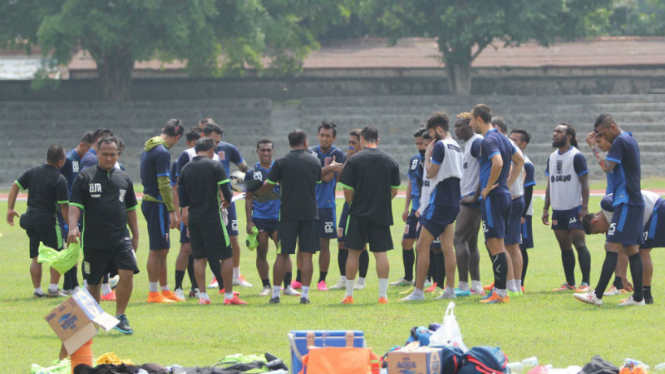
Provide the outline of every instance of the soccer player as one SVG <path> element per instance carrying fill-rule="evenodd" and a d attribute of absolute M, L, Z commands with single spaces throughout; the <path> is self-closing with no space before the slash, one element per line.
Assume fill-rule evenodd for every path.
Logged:
<path fill-rule="evenodd" d="M 506 232 L 506 224 L 510 215 L 511 201 L 509 186 L 516 180 L 518 172 L 523 168 L 523 159 L 507 138 L 499 133 L 491 124 L 492 113 L 490 108 L 483 104 L 478 104 L 471 109 L 471 125 L 477 133 L 484 135 L 481 143 L 474 143 L 471 154 L 478 159 L 480 167 L 480 186 L 481 190 L 480 199 L 482 224 L 487 246 L 491 257 L 494 276 L 494 289 L 479 302 L 486 304 L 505 303 L 510 301 L 506 288 L 506 283 L 508 272 L 508 262 L 505 249 L 504 240 Z M 511 171 L 511 161 L 514 166 Z"/>
<path fill-rule="evenodd" d="M 480 167 L 477 159 L 471 155 L 472 144 L 482 142 L 482 136 L 475 133 L 470 124 L 470 113 L 464 112 L 457 115 L 455 125 L 455 134 L 457 138 L 465 142 L 463 158 L 463 167 L 460 185 L 461 199 L 460 208 L 455 227 L 454 243 L 456 254 L 458 277 L 458 287 L 455 291 L 457 296 L 484 295 L 485 293 L 481 284 L 479 267 L 480 263 L 480 255 L 478 249 L 478 236 L 481 219 L 479 196 L 479 173 Z M 471 287 L 468 282 L 469 274 L 471 278 Z"/>
<path fill-rule="evenodd" d="M 354 281 L 358 268 L 360 254 L 368 243 L 370 251 L 374 254 L 376 261 L 376 268 L 379 281 L 379 304 L 388 304 L 387 292 L 389 272 L 389 263 L 386 251 L 393 249 L 390 227 L 393 223 L 392 200 L 396 195 L 400 184 L 399 168 L 395 159 L 383 150 L 377 148 L 379 141 L 379 134 L 377 129 L 372 126 L 366 126 L 361 132 L 361 141 L 362 151 L 349 158 L 340 177 L 340 183 L 344 189 L 345 200 L 349 205 L 349 215 L 346 230 L 346 243 L 348 254 L 346 266 L 346 295 L 342 302 L 344 304 L 353 304 Z"/>
<path fill-rule="evenodd" d="M 234 295 L 232 278 L 233 274 L 232 252 L 229 244 L 229 238 L 219 210 L 220 202 L 219 196 L 220 188 L 224 198 L 222 205 L 227 206 L 232 197 L 228 184 L 229 180 L 223 167 L 218 161 L 212 160 L 215 151 L 216 141 L 211 138 L 200 138 L 195 145 L 196 155 L 182 170 L 179 179 L 179 196 L 183 214 L 183 219 L 189 230 L 193 255 L 195 259 L 195 272 L 198 284 L 205 284 L 205 276 L 206 260 L 212 266 L 219 267 L 225 284 L 224 305 L 241 305 L 246 303 Z M 199 304 L 210 304 L 210 299 L 205 291 L 199 294 Z"/>
<path fill-rule="evenodd" d="M 521 291 L 524 291 L 524 286 L 525 276 L 527 271 L 529 259 L 527 249 L 533 248 L 533 236 L 532 225 L 533 207 L 532 202 L 533 192 L 533 188 L 536 184 L 535 179 L 535 167 L 524 151 L 531 139 L 531 135 L 527 130 L 517 129 L 513 129 L 510 134 L 510 138 L 519 148 L 522 152 L 524 160 L 524 195 L 525 208 L 522 213 L 521 227 L 522 241 L 520 245 L 520 249 L 522 257 Z"/>
<path fill-rule="evenodd" d="M 554 128 L 552 146 L 557 149 L 548 158 L 545 174 L 548 178 L 542 221 L 545 225 L 549 225 L 549 207 L 552 206 L 552 228 L 559 243 L 566 282 L 552 291 L 556 292 L 569 290 L 579 292 L 586 292 L 590 290 L 589 283 L 591 260 L 589 252 L 585 244 L 585 238 L 581 218 L 588 213 L 589 184 L 588 179 L 588 170 L 585 158 L 577 148 L 576 132 L 572 125 L 563 123 Z M 573 244 L 577 250 L 582 276 L 582 284 L 576 289 L 575 276 L 575 256 L 572 250 Z"/>
<path fill-rule="evenodd" d="M 81 162 L 84 155 L 90 150 L 93 140 L 93 132 L 86 132 L 82 137 L 79 143 L 76 147 L 66 154 L 65 164 L 60 171 L 67 181 L 68 193 L 71 194 L 71 190 L 74 180 L 81 170 Z M 69 295 L 76 291 L 79 286 L 77 272 L 79 267 L 75 266 L 64 274 L 63 294 Z M 63 217 L 60 211 L 58 215 L 58 220 L 63 228 L 65 238 L 68 234 L 68 218 Z"/>
<path fill-rule="evenodd" d="M 338 148 L 333 145 L 337 137 L 337 125 L 331 121 L 323 121 L 318 129 L 318 133 L 319 145 L 310 147 L 308 151 L 319 159 L 322 167 L 322 183 L 316 187 L 317 201 L 317 205 L 319 210 L 318 233 L 321 242 L 320 246 L 319 265 L 319 278 L 317 282 L 317 287 L 319 291 L 327 291 L 326 278 L 329 267 L 330 259 L 329 243 L 331 238 L 337 238 L 335 229 L 336 225 L 336 208 L 335 191 L 337 180 L 337 174 L 341 171 L 342 165 L 345 161 L 345 154 Z M 300 282 L 300 277 L 297 275 L 296 282 Z"/>
<path fill-rule="evenodd" d="M 625 306 L 646 304 L 643 297 L 643 266 L 639 252 L 639 248 L 643 243 L 643 219 L 645 207 L 645 203 L 641 193 L 641 185 L 640 181 L 641 173 L 639 146 L 630 133 L 622 131 L 613 117 L 608 114 L 602 114 L 595 120 L 594 127 L 598 138 L 606 140 L 597 144 L 606 147 L 603 151 L 608 151 L 603 167 L 605 173 L 612 173 L 612 177 L 607 180 L 611 183 L 611 191 L 614 197 L 612 204 L 614 210 L 606 238 L 605 250 L 606 254 L 599 281 L 594 291 L 574 295 L 578 300 L 601 307 L 603 294 L 616 268 L 619 251 L 624 251 L 629 257 L 629 263 L 633 280 L 634 290 L 633 296 L 619 304 Z"/>
<path fill-rule="evenodd" d="M 58 145 L 51 145 L 48 149 L 46 163 L 29 169 L 25 172 L 12 184 L 8 197 L 8 206 L 6 220 L 10 226 L 14 226 L 14 217 L 20 217 L 20 226 L 25 230 L 29 240 L 30 256 L 31 260 L 30 271 L 34 289 L 33 298 L 64 296 L 58 288 L 60 274 L 54 269 L 50 268 L 50 282 L 47 294 L 41 289 L 42 265 L 37 262 L 40 242 L 49 247 L 60 251 L 63 247 L 61 229 L 57 220 L 57 212 L 58 206 L 64 217 L 68 215 L 68 207 L 69 203 L 66 178 L 59 173 L 65 162 L 65 154 L 63 148 Z M 20 189 L 28 191 L 27 211 L 21 216 L 15 210 L 15 203 Z"/>
<path fill-rule="evenodd" d="M 509 264 L 507 284 L 509 296 L 522 296 L 521 289 L 522 260 L 520 246 L 522 241 L 521 234 L 521 225 L 522 213 L 525 207 L 523 195 L 524 195 L 523 176 L 524 172 L 523 165 L 519 170 L 515 164 L 510 167 L 517 169 L 514 171 L 517 175 L 515 181 L 509 187 L 511 194 L 511 212 L 506 227 L 506 236 L 503 241 L 507 251 Z M 492 118 L 492 123 L 499 131 L 503 135 L 508 137 L 507 126 L 503 118 L 499 117 Z M 509 139 L 511 145 L 515 150 L 523 158 L 521 150 Z"/>
<path fill-rule="evenodd" d="M 88 167 L 94 166 L 98 164 L 97 157 L 97 145 L 100 139 L 107 136 L 113 136 L 113 132 L 111 130 L 103 128 L 98 128 L 93 134 L 93 139 L 89 150 L 85 153 L 80 162 L 80 171 L 82 171 Z"/>
<path fill-rule="evenodd" d="M 118 141 L 118 160 L 120 159 L 125 148 L 125 143 L 123 139 L 119 136 L 116 136 L 116 137 Z M 118 161 L 117 161 L 115 165 L 114 166 L 115 168 L 120 170 L 125 171 L 125 168 L 123 164 Z"/>
<path fill-rule="evenodd" d="M 290 255 L 295 253 L 297 244 L 302 260 L 302 290 L 300 304 L 309 304 L 309 290 L 313 271 L 312 256 L 319 248 L 320 244 L 317 233 L 318 210 L 316 200 L 316 184 L 321 183 L 321 167 L 317 158 L 308 153 L 308 141 L 306 133 L 301 130 L 295 130 L 288 134 L 289 143 L 291 150 L 287 155 L 277 160 L 273 165 L 263 186 L 253 193 L 258 196 L 273 189 L 275 184 L 280 183 L 280 221 L 278 227 L 278 239 L 280 244 L 273 269 L 273 290 L 270 304 L 280 303 L 280 292 L 287 265 L 290 261 Z"/>
<path fill-rule="evenodd" d="M 248 235 L 252 233 L 254 227 L 258 229 L 257 241 L 258 241 L 256 262 L 257 270 L 262 281 L 263 288 L 259 296 L 270 296 L 272 292 L 269 273 L 270 267 L 267 258 L 270 240 L 274 241 L 276 248 L 278 244 L 278 234 L 277 229 L 279 222 L 280 201 L 278 199 L 262 202 L 255 200 L 252 192 L 248 190 L 245 197 L 246 231 Z M 274 142 L 267 138 L 263 138 L 258 141 L 256 150 L 259 160 L 245 175 L 245 181 L 257 180 L 264 183 L 274 164 L 272 159 L 274 152 Z M 289 258 L 286 267 L 283 294 L 288 295 L 298 296 L 301 294 L 291 288 L 292 266 Z M 278 196 L 280 192 L 279 186 L 275 186 L 273 190 Z"/>
<path fill-rule="evenodd" d="M 346 241 L 345 230 L 348 220 L 348 215 L 349 205 L 345 200 L 337 227 L 338 249 L 338 265 L 340 273 L 340 279 L 337 284 L 333 285 L 330 289 L 346 289 L 346 263 L 348 256 L 348 251 L 345 242 Z M 367 251 L 362 251 L 359 260 L 359 277 L 354 287 L 357 291 L 365 288 L 366 280 L 369 264 L 369 255 Z M 348 146 L 346 157 L 346 161 L 353 155 L 362 150 L 360 140 L 361 129 L 354 129 L 349 133 Z"/>
<path fill-rule="evenodd" d="M 97 146 L 98 165 L 82 171 L 75 180 L 72 189 L 71 202 L 72 208 L 69 212 L 70 229 L 67 239 L 69 244 L 82 241 L 84 255 L 83 268 L 87 284 L 87 289 L 97 302 L 100 302 L 101 282 L 111 267 L 118 270 L 119 280 L 116 290 L 116 317 L 121 322 L 114 328 L 124 334 L 132 334 L 133 330 L 130 326 L 125 312 L 133 290 L 133 275 L 139 272 L 135 255 L 139 242 L 139 233 L 136 209 L 138 205 L 130 176 L 125 172 L 114 167 L 118 156 L 118 140 L 111 135 L 100 139 Z M 83 228 L 80 233 L 77 223 L 83 211 Z M 127 227 L 131 233 L 131 239 Z"/>
<path fill-rule="evenodd" d="M 424 178 L 423 185 L 429 188 L 422 194 L 419 211 L 419 220 L 421 228 L 417 244 L 418 255 L 415 288 L 412 294 L 400 301 L 424 300 L 424 282 L 430 263 L 430 248 L 434 238 L 439 237 L 445 265 L 445 276 L 446 282 L 443 294 L 439 298 L 455 298 L 454 283 L 457 264 L 454 249 L 454 223 L 460 209 L 461 194 L 460 189 L 460 180 L 462 176 L 463 160 L 463 153 L 457 142 L 452 139 L 449 130 L 449 116 L 443 112 L 436 112 L 427 121 L 426 127 L 434 141 L 428 145 L 425 155 Z M 437 283 L 442 282 L 443 276 L 433 274 Z M 439 272 L 443 270 L 440 266 L 434 272 Z"/>
<path fill-rule="evenodd" d="M 169 149 L 177 144 L 184 132 L 184 128 L 179 119 L 171 119 L 164 126 L 160 135 L 149 139 L 145 144 L 144 151 L 141 158 L 141 176 L 144 188 L 144 194 L 141 206 L 142 211 L 147 223 L 149 238 L 149 252 L 147 264 L 149 283 L 149 290 L 148 303 L 169 303 L 183 300 L 170 290 L 167 281 L 167 257 L 170 247 L 170 240 L 169 229 L 177 228 L 180 224 L 178 214 L 175 210 L 170 180 L 170 166 L 171 166 Z M 159 293 L 158 283 L 163 293 Z"/>
<path fill-rule="evenodd" d="M 650 253 L 652 248 L 660 248 L 665 247 L 665 220 L 661 219 L 665 214 L 665 200 L 659 194 L 642 189 L 641 193 L 645 203 L 645 209 L 643 219 L 644 232 L 643 235 L 644 242 L 640 247 L 640 256 L 643 263 L 643 296 L 646 304 L 653 304 L 653 297 L 651 291 L 651 284 L 653 273 L 653 265 Z M 603 234 L 608 232 L 614 211 L 613 202 L 613 195 L 606 195 L 600 202 L 601 211 L 595 214 L 589 214 L 583 218 L 583 227 L 587 235 L 596 234 Z"/>
<path fill-rule="evenodd" d="M 238 241 L 238 223 L 235 202 L 230 202 L 227 208 L 228 214 L 228 219 L 227 230 L 230 238 L 233 255 L 233 284 L 243 287 L 253 287 L 240 272 L 240 247 Z M 230 175 L 230 162 L 234 163 L 240 171 L 247 172 L 248 167 L 237 148 L 233 144 L 222 141 L 220 141 L 217 146 L 215 151 L 227 174 Z M 213 123 L 212 119 L 205 119 Z M 214 283 L 208 286 L 214 286 Z"/>
<path fill-rule="evenodd" d="M 405 206 L 404 210 L 402 214 L 402 219 L 406 224 L 402 240 L 402 257 L 404 269 L 404 276 L 394 282 L 390 283 L 391 286 L 413 286 L 414 282 L 414 278 L 413 274 L 415 261 L 414 244 L 418 235 L 420 228 L 416 214 L 420 206 L 420 196 L 422 187 L 424 158 L 429 140 L 424 138 L 425 133 L 429 134 L 428 128 L 423 127 L 416 130 L 413 135 L 418 154 L 411 157 L 407 174 L 409 181 L 407 186 Z"/>

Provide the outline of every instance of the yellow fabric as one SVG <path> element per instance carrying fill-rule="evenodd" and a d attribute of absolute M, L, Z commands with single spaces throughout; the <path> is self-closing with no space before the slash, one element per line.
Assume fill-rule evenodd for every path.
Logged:
<path fill-rule="evenodd" d="M 119 364 L 134 365 L 132 361 L 130 360 L 121 360 L 116 354 L 112 352 L 108 352 L 98 357 L 95 362 L 95 365 L 108 364 L 121 365 Z"/>

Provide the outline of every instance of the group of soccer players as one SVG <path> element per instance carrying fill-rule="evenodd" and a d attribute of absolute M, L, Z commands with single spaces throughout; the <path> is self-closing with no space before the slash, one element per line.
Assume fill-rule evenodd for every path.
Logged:
<path fill-rule="evenodd" d="M 374 253 L 379 281 L 379 303 L 387 303 L 389 266 L 386 252 L 391 249 L 392 201 L 399 185 L 399 169 L 393 157 L 378 148 L 378 130 L 371 126 L 349 132 L 346 152 L 334 146 L 338 128 L 333 121 L 323 121 L 316 132 L 320 144 L 310 147 L 307 134 L 299 129 L 289 134 L 290 153 L 274 162 L 274 142 L 266 138 L 259 139 L 255 148 L 259 161 L 250 169 L 234 145 L 222 141 L 223 129 L 208 117 L 187 132 L 179 119 L 169 120 L 158 135 L 146 141 L 141 160 L 141 176 L 144 189 L 141 208 L 147 223 L 150 251 L 148 257 L 149 303 L 171 303 L 186 300 L 182 279 L 188 269 L 191 285 L 189 296 L 198 298 L 200 304 L 210 304 L 205 281 L 206 263 L 210 264 L 215 279 L 208 287 L 218 287 L 226 305 L 244 304 L 232 286 L 252 287 L 241 274 L 237 214 L 229 185 L 231 162 L 244 174 L 246 233 L 256 241 L 256 266 L 263 285 L 259 295 L 270 296 L 270 303 L 280 303 L 280 294 L 300 296 L 301 303 L 309 304 L 309 288 L 313 278 L 313 256 L 318 252 L 319 278 L 314 282 L 318 291 L 328 291 L 326 282 L 330 261 L 330 239 L 338 239 L 338 265 L 341 277 L 332 289 L 346 289 L 345 304 L 353 303 L 353 291 L 365 287 L 370 252 Z M 511 297 L 521 296 L 529 258 L 527 249 L 533 247 L 532 231 L 534 166 L 523 152 L 531 138 L 527 130 L 515 129 L 508 135 L 506 123 L 482 103 L 457 115 L 453 126 L 458 140 L 464 141 L 464 149 L 452 138 L 448 114 L 436 111 L 413 135 L 418 153 L 409 160 L 406 204 L 402 217 L 406 224 L 402 242 L 403 276 L 392 286 L 414 286 L 401 301 L 423 300 L 425 292 L 441 288 L 440 299 L 480 294 L 482 304 L 507 303 Z M 653 269 L 649 249 L 665 245 L 659 214 L 665 215 L 665 203 L 659 195 L 640 189 L 639 147 L 630 133 L 622 131 L 611 115 L 600 115 L 586 140 L 607 177 L 607 196 L 602 200 L 600 213 L 589 214 L 589 188 L 587 163 L 578 148 L 575 127 L 563 122 L 553 130 L 553 151 L 544 170 L 548 178 L 542 223 L 551 224 L 561 250 L 565 283 L 554 291 L 574 290 L 576 299 L 601 306 L 603 295 L 620 293 L 630 284 L 626 279 L 626 267 L 630 265 L 635 293 L 620 305 L 642 305 L 653 302 L 650 290 Z M 84 248 L 83 275 L 89 290 L 97 300 L 116 301 L 120 332 L 133 332 L 124 313 L 131 296 L 133 275 L 139 272 L 135 255 L 138 245 L 137 202 L 131 179 L 118 161 L 125 144 L 107 128 L 85 134 L 77 146 L 66 154 L 60 145 L 49 147 L 46 164 L 27 170 L 10 190 L 7 220 L 11 225 L 18 214 L 13 207 L 20 188 L 29 191 L 28 209 L 19 222 L 29 236 L 34 297 L 63 296 L 58 288 L 59 274 L 52 269 L 48 292 L 41 290 L 41 265 L 37 261 L 39 242 L 56 249 L 63 249 L 62 234 L 69 243 L 80 242 Z M 591 257 L 585 243 L 585 234 L 607 233 L 606 254 L 598 286 L 590 288 Z M 494 274 L 494 283 L 483 288 L 480 280 L 478 234 L 481 223 Z M 180 248 L 176 262 L 174 292 L 169 288 L 166 261 L 170 247 L 170 228 L 180 230 Z M 76 266 L 65 275 L 64 293 L 74 292 L 78 286 Z M 336 184 L 340 181 L 346 202 L 337 223 Z M 184 135 L 187 147 L 173 163 L 170 151 Z M 271 286 L 268 256 L 271 240 L 277 249 Z M 582 273 L 581 286 L 576 286 L 574 245 Z M 292 279 L 291 254 L 296 254 L 296 280 Z M 614 272 L 617 278 L 609 293 L 604 292 Z"/>

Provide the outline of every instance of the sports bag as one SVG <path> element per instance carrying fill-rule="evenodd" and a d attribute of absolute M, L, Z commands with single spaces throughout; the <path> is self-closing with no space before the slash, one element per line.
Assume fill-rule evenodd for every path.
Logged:
<path fill-rule="evenodd" d="M 477 346 L 472 348 L 464 354 L 464 365 L 458 370 L 457 374 L 508 374 L 507 364 L 508 360 L 506 355 L 499 347 L 487 346 Z"/>

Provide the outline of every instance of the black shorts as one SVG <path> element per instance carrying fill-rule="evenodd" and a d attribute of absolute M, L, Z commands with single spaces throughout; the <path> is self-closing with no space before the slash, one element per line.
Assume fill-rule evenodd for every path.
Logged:
<path fill-rule="evenodd" d="M 278 233 L 279 243 L 278 254 L 286 255 L 295 254 L 297 244 L 300 252 L 315 253 L 320 250 L 320 240 L 317 232 L 318 220 L 302 220 L 300 221 L 280 221 L 278 227 Z"/>
<path fill-rule="evenodd" d="M 318 215 L 319 216 L 318 223 L 318 234 L 319 238 L 325 238 L 329 239 L 333 238 L 337 238 L 337 234 L 335 230 L 336 224 L 336 208 L 318 208 Z"/>
<path fill-rule="evenodd" d="M 275 232 L 277 232 L 279 221 L 278 219 L 270 219 L 256 218 L 252 218 L 252 221 L 258 229 L 259 233 L 266 232 L 271 238 Z"/>
<path fill-rule="evenodd" d="M 185 226 L 184 223 L 181 222 L 180 229 L 180 243 L 185 244 L 190 243 L 191 241 L 189 235 L 189 230 L 188 226 Z"/>
<path fill-rule="evenodd" d="M 170 220 L 169 213 L 163 203 L 161 203 L 142 201 L 141 208 L 144 216 L 146 220 L 149 238 L 149 250 L 155 250 L 170 249 L 170 241 L 169 237 L 170 231 Z"/>
<path fill-rule="evenodd" d="M 380 225 L 363 218 L 353 216 L 349 216 L 346 232 L 346 245 L 348 249 L 361 250 L 365 247 L 365 244 L 369 244 L 369 250 L 372 252 L 385 252 L 393 249 L 393 244 L 391 235 L 390 226 L 386 225 Z"/>
<path fill-rule="evenodd" d="M 59 251 L 63 249 L 62 231 L 56 220 L 55 224 L 48 224 L 38 223 L 41 221 L 37 215 L 26 212 L 20 217 L 19 224 L 25 230 L 27 235 L 29 238 L 29 246 L 30 258 L 38 257 L 40 242 L 43 242 L 46 246 Z M 51 220 L 55 221 L 52 217 Z"/>
<path fill-rule="evenodd" d="M 227 209 L 228 215 L 228 224 L 226 225 L 226 229 L 229 236 L 238 236 L 239 231 L 238 230 L 238 222 L 236 208 L 235 204 L 234 202 L 229 205 Z"/>
<path fill-rule="evenodd" d="M 84 246 L 83 275 L 89 285 L 96 285 L 100 283 L 103 277 L 114 269 L 123 270 L 131 270 L 135 274 L 139 273 L 135 253 L 131 241 L 124 241 L 110 250 L 102 250 L 88 249 Z"/>
<path fill-rule="evenodd" d="M 194 223 L 190 221 L 189 230 L 192 250 L 192 254 L 195 259 L 207 258 L 210 260 L 224 260 L 232 257 L 232 252 L 228 235 L 225 228 L 220 220 L 211 220 L 210 222 Z"/>

